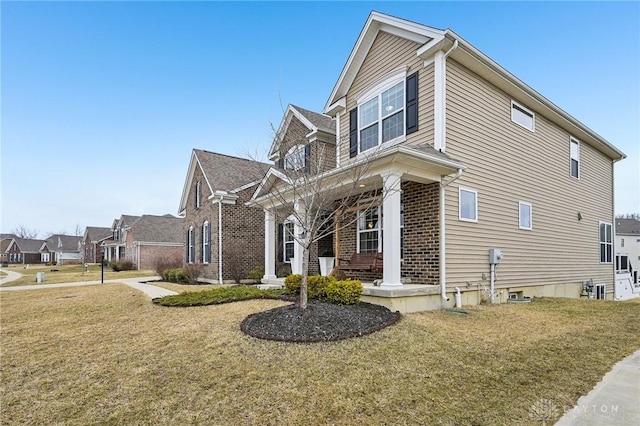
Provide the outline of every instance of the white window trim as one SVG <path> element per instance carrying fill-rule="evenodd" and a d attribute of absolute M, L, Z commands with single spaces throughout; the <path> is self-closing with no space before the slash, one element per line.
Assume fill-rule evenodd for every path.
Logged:
<path fill-rule="evenodd" d="M 210 224 L 207 220 L 203 223 L 202 232 L 202 254 L 203 264 L 209 264 L 211 259 L 207 259 L 208 246 L 212 243 L 208 240 L 209 236 L 209 230 Z"/>
<path fill-rule="evenodd" d="M 598 238 L 599 242 L 598 251 L 598 256 L 601 264 L 613 264 L 615 256 L 614 253 L 614 246 L 613 248 L 614 241 L 613 228 L 612 224 L 604 221 L 599 221 L 598 226 Z M 609 226 L 611 229 L 611 237 L 612 241 L 607 243 L 606 239 L 606 226 Z M 605 226 L 605 241 L 600 241 L 600 227 L 604 224 Z M 611 246 L 611 261 L 606 261 L 606 247 L 607 245 Z M 604 244 L 605 248 L 605 261 L 602 263 L 601 253 L 601 249 Z"/>
<path fill-rule="evenodd" d="M 358 219 L 356 223 L 356 233 L 357 231 L 356 240 L 356 252 L 360 253 L 360 238 L 361 233 L 367 232 L 378 231 L 378 244 L 377 251 L 378 253 L 382 252 L 382 215 L 381 208 L 378 206 L 373 206 L 366 209 L 357 211 L 357 215 Z M 377 209 L 378 217 L 378 227 L 364 230 L 360 230 L 359 226 L 360 222 L 360 218 L 368 209 Z"/>
<path fill-rule="evenodd" d="M 581 173 L 581 162 L 580 158 L 581 144 L 579 140 L 573 137 L 570 137 L 570 176 L 575 179 L 580 179 Z M 577 156 L 576 160 L 578 164 L 577 172 L 577 176 L 573 176 L 572 174 L 571 161 L 574 159 L 571 153 L 571 148 L 573 143 L 577 143 Z"/>
<path fill-rule="evenodd" d="M 188 239 L 188 256 L 187 260 L 189 264 L 193 264 L 195 259 L 192 258 L 192 252 L 196 252 L 195 251 L 195 230 L 193 226 L 189 226 Z M 193 246 L 194 250 L 191 250 Z M 195 258 L 195 253 L 193 253 L 193 254 Z"/>
<path fill-rule="evenodd" d="M 473 189 L 465 187 L 459 187 L 459 196 L 458 200 L 459 210 L 459 220 L 468 222 L 477 223 L 478 221 L 478 192 Z M 471 192 L 475 194 L 475 219 L 465 218 L 462 215 L 462 210 L 461 195 L 462 191 Z"/>
<path fill-rule="evenodd" d="M 535 132 L 535 113 L 514 100 L 511 100 L 511 121 L 516 124 L 532 132 Z M 530 128 L 522 124 L 515 120 L 514 119 L 513 110 L 514 112 L 514 106 L 519 109 L 523 111 L 527 114 L 531 115 L 532 119 L 532 128 Z"/>
<path fill-rule="evenodd" d="M 295 236 L 293 236 L 293 232 L 295 232 L 295 223 L 291 220 L 286 220 L 283 224 L 283 230 L 282 234 L 283 242 L 283 260 L 282 258 L 283 263 L 291 263 L 291 258 L 295 257 Z M 287 261 L 286 258 L 287 249 L 286 251 L 287 244 L 293 245 L 294 249 L 294 254 Z M 286 236 L 287 238 L 287 225 L 293 225 L 292 234 L 291 232 L 292 237 L 292 241 L 287 241 Z"/>
<path fill-rule="evenodd" d="M 357 143 L 358 155 L 376 148 L 383 149 L 406 140 L 406 83 L 407 67 L 402 67 L 387 74 L 379 81 L 357 97 L 356 101 L 357 105 L 358 124 L 357 135 Z M 382 126 L 383 115 L 381 110 L 382 106 L 381 97 L 381 93 L 385 91 L 403 81 L 403 98 L 404 100 L 402 108 L 403 120 L 403 131 L 402 135 L 388 141 L 382 142 L 383 135 Z M 378 99 L 378 117 L 375 123 L 378 127 L 378 142 L 375 146 L 364 151 L 361 150 L 361 130 L 363 129 L 360 117 L 360 107 L 365 103 L 377 97 Z M 363 128 L 374 126 L 372 122 Z"/>
<path fill-rule="evenodd" d="M 606 286 L 604 283 L 594 284 L 594 291 L 596 300 L 606 300 Z M 603 296 L 602 297 L 598 297 L 598 293 L 599 293 Z M 599 291 L 598 290 L 599 288 L 603 290 Z"/>
<path fill-rule="evenodd" d="M 519 229 L 528 230 L 532 230 L 533 224 L 533 213 L 532 204 L 527 202 L 520 201 L 518 204 L 519 218 Z M 522 205 L 530 207 L 529 208 L 529 220 L 530 226 L 528 227 L 522 226 Z"/>
<path fill-rule="evenodd" d="M 298 171 L 306 167 L 306 158 L 305 154 L 306 146 L 302 144 L 297 144 L 288 150 L 287 154 L 285 155 L 284 162 L 284 169 L 289 170 Z M 288 159 L 293 157 L 295 161 L 296 159 L 295 155 L 298 157 L 295 165 L 292 169 L 288 167 Z"/>

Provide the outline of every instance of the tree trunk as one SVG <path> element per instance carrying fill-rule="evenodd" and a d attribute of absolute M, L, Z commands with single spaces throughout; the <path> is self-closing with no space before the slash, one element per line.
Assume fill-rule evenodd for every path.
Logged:
<path fill-rule="evenodd" d="M 304 244 L 302 250 L 302 277 L 300 293 L 300 298 L 299 305 L 301 309 L 306 309 L 308 297 L 307 296 L 307 284 L 309 265 L 309 244 Z"/>

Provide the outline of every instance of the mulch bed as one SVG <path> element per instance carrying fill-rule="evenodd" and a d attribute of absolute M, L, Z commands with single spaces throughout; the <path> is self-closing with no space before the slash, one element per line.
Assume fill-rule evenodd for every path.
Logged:
<path fill-rule="evenodd" d="M 393 312 L 382 306 L 366 303 L 362 303 L 355 305 L 339 305 L 310 299 L 306 309 L 301 309 L 298 304 L 289 305 L 250 315 L 241 324 L 241 330 L 248 335 L 261 339 L 302 343 L 308 343 L 333 341 L 362 336 L 378 331 L 397 322 L 401 317 L 400 312 Z"/>

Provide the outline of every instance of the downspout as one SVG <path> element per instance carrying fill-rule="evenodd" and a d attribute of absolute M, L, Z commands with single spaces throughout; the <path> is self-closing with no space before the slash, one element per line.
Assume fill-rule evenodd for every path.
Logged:
<path fill-rule="evenodd" d="M 440 207 L 439 234 L 440 241 L 439 248 L 439 277 L 441 289 L 441 296 L 444 301 L 450 301 L 446 294 L 446 229 L 445 224 L 446 220 L 445 209 L 445 187 L 462 175 L 462 169 L 458 169 L 455 176 L 449 180 L 441 179 L 439 187 L 439 209 Z M 441 146 L 446 147 L 446 59 L 458 46 L 457 38 L 450 49 L 443 55 L 443 76 L 444 80 L 443 87 L 444 90 L 442 98 L 442 137 Z"/>
<path fill-rule="evenodd" d="M 219 280 L 219 284 L 223 284 L 223 272 L 222 267 L 223 263 L 222 261 L 223 257 L 222 246 L 222 202 L 223 196 L 221 195 L 218 202 L 218 262 Z"/>
<path fill-rule="evenodd" d="M 439 247 L 439 275 L 442 300 L 449 301 L 449 299 L 446 295 L 446 249 L 445 251 L 446 243 L 445 210 L 445 187 L 461 176 L 463 171 L 461 168 L 456 171 L 456 175 L 447 181 L 443 178 L 440 183 L 439 206 L 440 210 L 439 231 L 440 242 Z"/>

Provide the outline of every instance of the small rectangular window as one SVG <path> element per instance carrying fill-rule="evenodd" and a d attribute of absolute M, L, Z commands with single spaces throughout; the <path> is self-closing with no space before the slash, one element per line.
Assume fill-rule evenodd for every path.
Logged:
<path fill-rule="evenodd" d="M 595 286 L 596 294 L 596 299 L 601 300 L 602 300 L 606 299 L 605 288 L 605 284 L 598 284 Z"/>
<path fill-rule="evenodd" d="M 532 204 L 524 202 L 519 202 L 519 228 L 521 229 L 532 230 Z"/>
<path fill-rule="evenodd" d="M 621 238 L 621 247 L 624 247 L 624 238 Z"/>
<path fill-rule="evenodd" d="M 531 131 L 535 131 L 535 114 L 523 106 L 519 104 L 514 101 L 511 101 L 511 120 L 516 123 L 526 128 Z"/>
<path fill-rule="evenodd" d="M 570 175 L 575 178 L 579 178 L 580 172 L 580 145 L 578 140 L 571 138 L 570 141 Z"/>
<path fill-rule="evenodd" d="M 478 218 L 477 209 L 477 191 L 470 189 L 459 187 L 459 219 L 465 221 L 477 222 Z"/>
<path fill-rule="evenodd" d="M 283 228 L 284 257 L 283 262 L 291 262 L 291 258 L 294 257 L 294 222 L 285 222 Z"/>
<path fill-rule="evenodd" d="M 613 254 L 612 231 L 612 224 L 604 222 L 599 222 L 599 233 L 600 255 L 600 263 L 613 263 Z"/>
<path fill-rule="evenodd" d="M 201 206 L 201 183 L 199 180 L 196 184 L 195 193 L 195 207 L 198 208 Z"/>

